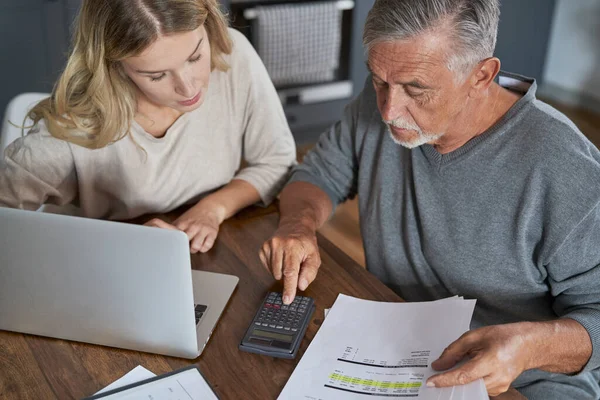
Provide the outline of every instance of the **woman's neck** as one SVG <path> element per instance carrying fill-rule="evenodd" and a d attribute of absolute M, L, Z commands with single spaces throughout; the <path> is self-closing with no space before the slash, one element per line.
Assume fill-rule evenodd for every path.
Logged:
<path fill-rule="evenodd" d="M 136 122 L 148 133 L 157 138 L 165 137 L 164 136 L 168 130 L 173 124 L 183 113 L 170 107 L 162 106 L 157 105 L 149 101 L 143 96 L 138 97 L 137 111 L 135 117 Z"/>

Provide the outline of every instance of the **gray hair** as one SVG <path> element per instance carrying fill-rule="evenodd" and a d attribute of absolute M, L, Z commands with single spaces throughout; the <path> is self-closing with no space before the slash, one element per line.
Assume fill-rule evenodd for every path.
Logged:
<path fill-rule="evenodd" d="M 376 43 L 413 38 L 424 33 L 435 31 L 438 28 L 449 27 L 452 41 L 452 47 L 448 60 L 448 68 L 462 76 L 466 74 L 471 68 L 483 59 L 493 56 L 495 47 L 500 13 L 499 0 L 377 0 L 369 13 L 365 25 L 363 37 L 363 43 L 368 53 Z"/>

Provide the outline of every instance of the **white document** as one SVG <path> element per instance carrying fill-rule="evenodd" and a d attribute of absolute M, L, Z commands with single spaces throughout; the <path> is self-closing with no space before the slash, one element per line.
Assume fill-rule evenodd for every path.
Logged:
<path fill-rule="evenodd" d="M 134 383 L 147 379 L 154 377 L 156 375 L 142 366 L 137 366 L 127 374 L 120 378 L 96 393 L 96 395 Z"/>
<path fill-rule="evenodd" d="M 439 302 L 457 300 L 461 300 L 465 299 L 461 296 L 453 296 L 453 297 L 437 300 L 433 301 L 435 302 Z M 324 317 L 326 318 L 330 310 L 330 308 L 326 308 L 325 310 L 324 308 Z M 469 319 L 470 321 L 470 316 Z"/>
<path fill-rule="evenodd" d="M 100 398 L 103 400 L 145 400 L 150 399 L 173 400 L 216 400 L 218 399 L 206 381 L 197 369 L 188 369 L 176 374 L 166 377 L 110 395 Z M 139 366 L 123 377 L 96 394 L 100 394 L 104 392 L 144 380 L 155 375 L 141 366 Z"/>
<path fill-rule="evenodd" d="M 439 301 L 418 303 L 390 303 L 362 300 L 340 294 L 315 337 L 279 396 L 280 400 L 323 400 L 346 399 L 351 400 L 409 398 L 432 400 L 460 399 L 479 400 L 489 400 L 481 380 L 461 387 L 439 389 L 426 387 L 425 381 L 437 372 L 430 367 L 432 361 L 436 360 L 447 346 L 468 330 L 476 300 L 466 300 L 456 297 Z"/>

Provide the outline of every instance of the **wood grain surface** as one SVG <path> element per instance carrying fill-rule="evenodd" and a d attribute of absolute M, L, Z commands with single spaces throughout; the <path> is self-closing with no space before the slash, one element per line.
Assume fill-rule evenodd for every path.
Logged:
<path fill-rule="evenodd" d="M 238 345 L 264 296 L 268 290 L 281 290 L 281 286 L 260 263 L 258 251 L 263 242 L 271 236 L 277 226 L 278 216 L 276 205 L 268 208 L 249 208 L 223 224 L 214 248 L 209 253 L 192 255 L 192 269 L 234 274 L 240 278 L 239 284 L 202 355 L 196 361 L 10 332 L 0 331 L 0 399 L 78 399 L 91 395 L 125 374 L 139 364 L 159 375 L 192 364 L 197 364 L 204 375 L 221 399 L 276 399 L 323 320 L 323 309 L 331 306 L 339 293 L 372 300 L 401 301 L 398 296 L 321 235 L 318 239 L 323 262 L 317 278 L 304 294 L 314 298 L 317 306 L 296 360 L 284 360 L 238 351 Z M 159 217 L 169 221 L 174 220 L 181 211 Z M 140 223 L 154 216 L 148 216 L 133 222 Z"/>

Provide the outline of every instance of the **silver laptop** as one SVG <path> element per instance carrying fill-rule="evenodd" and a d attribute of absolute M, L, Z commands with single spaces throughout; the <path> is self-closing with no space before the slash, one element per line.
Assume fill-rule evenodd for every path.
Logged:
<path fill-rule="evenodd" d="M 181 232 L 121 223 L 37 212 L 0 208 L 0 329 L 193 359 L 200 355 L 238 282 L 236 276 L 191 270 L 188 237 Z"/>

